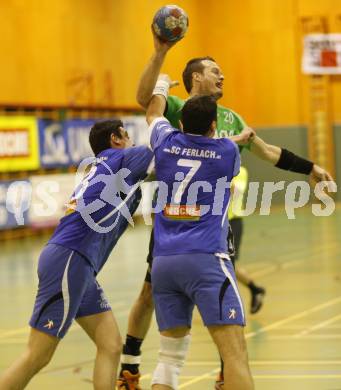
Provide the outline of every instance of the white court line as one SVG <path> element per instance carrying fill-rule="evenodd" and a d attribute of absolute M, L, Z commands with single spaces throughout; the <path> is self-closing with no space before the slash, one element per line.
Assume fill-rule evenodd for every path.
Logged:
<path fill-rule="evenodd" d="M 308 328 L 293 336 L 294 338 L 298 338 L 299 337 L 304 336 L 316 330 L 321 329 L 328 325 L 333 323 L 341 319 L 341 314 L 330 318 L 330 319 L 319 323 L 313 326 L 309 327 Z"/>
<path fill-rule="evenodd" d="M 256 374 L 252 376 L 255 379 L 285 379 L 289 380 L 306 379 L 341 379 L 341 374 Z M 197 383 L 194 376 L 182 376 L 182 378 L 189 379 L 188 381 L 178 386 L 178 389 L 182 389 L 186 387 L 190 384 Z M 214 373 L 212 370 L 211 374 L 207 374 L 201 379 L 209 379 L 211 380 L 216 378 L 215 374 L 219 371 L 217 369 Z"/>
<path fill-rule="evenodd" d="M 196 383 L 202 380 L 210 378 L 214 375 L 217 374 L 220 369 L 220 367 L 198 377 L 194 377 L 194 378 L 178 386 L 179 390 L 180 389 L 187 387 L 192 384 Z"/>
<path fill-rule="evenodd" d="M 280 365 L 278 366 L 287 365 L 295 365 L 293 366 L 301 365 L 305 366 L 308 365 L 312 366 L 315 365 L 319 366 L 326 365 L 341 365 L 341 360 L 252 360 L 248 363 L 253 366 L 266 366 L 268 365 L 273 366 Z M 216 359 L 212 361 L 202 361 L 186 362 L 186 366 L 190 367 L 194 367 L 198 366 L 198 367 L 207 365 L 208 366 L 212 366 L 216 367 L 217 365 Z"/>
<path fill-rule="evenodd" d="M 341 335 L 339 334 L 306 334 L 308 335 L 303 335 L 299 337 L 300 340 L 317 340 L 321 339 L 326 340 L 336 340 L 341 339 Z M 291 340 L 298 339 L 298 337 L 297 337 L 293 335 L 275 335 L 273 336 L 269 336 L 268 335 L 267 340 Z"/>
<path fill-rule="evenodd" d="M 341 378 L 341 374 L 308 374 L 302 375 L 296 374 L 298 375 L 292 374 L 293 375 L 289 374 L 282 375 L 278 374 L 278 375 L 274 374 L 268 375 L 264 374 L 266 375 L 254 375 L 253 378 L 258 379 L 291 379 L 289 380 L 296 379 L 294 380 L 301 379 L 337 379 Z"/>
<path fill-rule="evenodd" d="M 287 269 L 299 265 L 307 260 L 306 258 L 294 260 L 285 261 L 286 258 L 292 258 L 293 256 L 297 257 L 297 254 L 302 253 L 302 255 L 306 255 L 306 251 L 300 251 L 296 252 L 293 252 L 289 254 L 284 255 L 278 258 L 278 260 L 275 264 L 267 266 L 260 270 L 252 273 L 252 277 L 262 277 L 280 269 Z M 310 260 L 324 252 L 326 248 L 330 249 L 334 249 L 339 247 L 338 243 L 331 245 L 326 245 L 314 251 L 312 255 L 308 258 Z"/>
<path fill-rule="evenodd" d="M 288 317 L 281 320 L 277 321 L 254 332 L 250 332 L 245 335 L 245 338 L 248 339 L 265 332 L 276 328 L 286 323 L 303 317 L 307 315 L 333 305 L 341 301 L 341 297 L 338 297 L 319 305 L 317 305 L 312 308 L 299 313 Z M 211 371 L 195 378 L 180 385 L 179 389 L 185 388 L 204 379 L 205 379 L 218 372 L 219 372 L 220 368 Z"/>
<path fill-rule="evenodd" d="M 281 325 L 294 320 L 307 316 L 307 315 L 323 309 L 341 302 L 341 297 L 338 297 L 319 305 L 317 305 L 310 309 L 301 312 L 278 321 L 264 327 L 254 332 L 250 332 L 245 335 L 246 339 L 250 338 L 254 336 L 279 327 Z"/>

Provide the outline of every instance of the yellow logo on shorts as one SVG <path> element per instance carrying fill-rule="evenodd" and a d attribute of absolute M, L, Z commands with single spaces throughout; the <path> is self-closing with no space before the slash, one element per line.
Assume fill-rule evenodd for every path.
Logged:
<path fill-rule="evenodd" d="M 53 321 L 48 319 L 48 320 L 47 324 L 44 325 L 44 329 L 45 328 L 51 329 L 54 325 Z"/>

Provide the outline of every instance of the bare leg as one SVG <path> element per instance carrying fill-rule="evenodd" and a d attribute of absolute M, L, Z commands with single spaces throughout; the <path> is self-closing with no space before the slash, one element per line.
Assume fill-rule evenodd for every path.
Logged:
<path fill-rule="evenodd" d="M 236 265 L 235 271 L 236 277 L 239 282 L 245 286 L 248 287 L 249 283 L 253 281 L 252 280 L 244 269 L 237 266 Z"/>
<path fill-rule="evenodd" d="M 93 375 L 94 389 L 97 390 L 113 390 L 115 386 L 118 366 L 122 347 L 122 343 L 118 327 L 114 317 L 112 311 L 107 311 L 102 313 L 78 318 L 77 321 L 86 332 L 96 345 L 97 349 Z"/>
<path fill-rule="evenodd" d="M 57 338 L 44 333 L 32 328 L 30 334 L 27 347 L 23 354 L 7 369 L 5 370 L 0 378 L 0 390 L 19 390 L 24 389 L 31 379 L 36 374 L 49 363 L 53 355 L 60 340 Z"/>
<path fill-rule="evenodd" d="M 223 325 L 221 326 L 209 326 L 208 329 L 212 337 L 218 348 L 220 354 L 224 362 L 224 389 L 233 390 L 253 390 L 254 386 L 248 363 L 247 351 L 243 328 L 237 325 Z"/>
<path fill-rule="evenodd" d="M 145 281 L 142 287 L 142 289 L 130 312 L 129 316 L 128 325 L 128 329 L 127 334 L 140 339 L 144 339 L 150 327 L 152 317 L 154 310 L 154 306 L 153 302 L 152 293 L 151 283 Z"/>

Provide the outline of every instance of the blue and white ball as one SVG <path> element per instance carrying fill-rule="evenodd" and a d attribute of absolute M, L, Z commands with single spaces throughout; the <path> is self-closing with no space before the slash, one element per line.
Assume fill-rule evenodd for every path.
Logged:
<path fill-rule="evenodd" d="M 153 19 L 153 24 L 152 24 L 154 31 L 159 38 L 164 41 L 175 42 L 183 38 L 188 28 L 189 21 L 187 15 L 183 9 L 175 5 L 166 5 L 158 10 L 155 15 Z"/>

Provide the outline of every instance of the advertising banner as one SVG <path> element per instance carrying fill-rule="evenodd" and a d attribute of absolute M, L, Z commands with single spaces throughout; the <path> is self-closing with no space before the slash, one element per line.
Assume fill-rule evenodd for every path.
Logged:
<path fill-rule="evenodd" d="M 30 170 L 34 170 L 39 167 L 38 134 L 37 119 L 33 117 L 19 116 L 14 117 L 0 117 L 0 172 L 4 172 Z"/>
<path fill-rule="evenodd" d="M 28 225 L 28 210 L 30 199 L 30 184 L 28 180 L 21 180 L 19 181 L 4 181 L 0 182 L 0 230 L 13 228 L 19 226 Z"/>
<path fill-rule="evenodd" d="M 66 205 L 74 190 L 75 186 L 75 174 L 52 174 L 50 175 L 35 175 L 30 177 L 30 181 L 32 186 L 32 193 L 29 211 L 29 217 L 30 225 L 34 227 L 49 227 L 57 225 L 60 219 L 64 216 L 66 209 Z"/>
<path fill-rule="evenodd" d="M 122 118 L 123 124 L 129 135 L 135 145 L 150 145 L 150 134 L 148 130 L 148 127 L 145 116 L 141 115 L 141 116 L 134 115 L 136 116 L 127 116 Z"/>
<path fill-rule="evenodd" d="M 91 119 L 86 120 L 80 119 L 75 119 L 73 120 L 66 120 L 63 124 L 64 129 L 63 129 L 65 136 L 67 145 L 67 149 L 69 157 L 69 165 L 77 165 L 85 158 L 89 157 L 93 155 L 89 142 L 89 134 L 91 128 L 96 121 Z"/>
<path fill-rule="evenodd" d="M 308 74 L 341 74 L 341 34 L 309 34 L 304 37 L 304 46 L 302 64 L 302 72 Z"/>
<path fill-rule="evenodd" d="M 67 141 L 66 136 L 65 129 L 62 122 L 43 119 L 38 120 L 39 133 L 40 155 L 40 161 L 41 167 L 46 168 L 53 168 L 64 167 L 70 165 L 70 160 L 67 149 Z"/>

